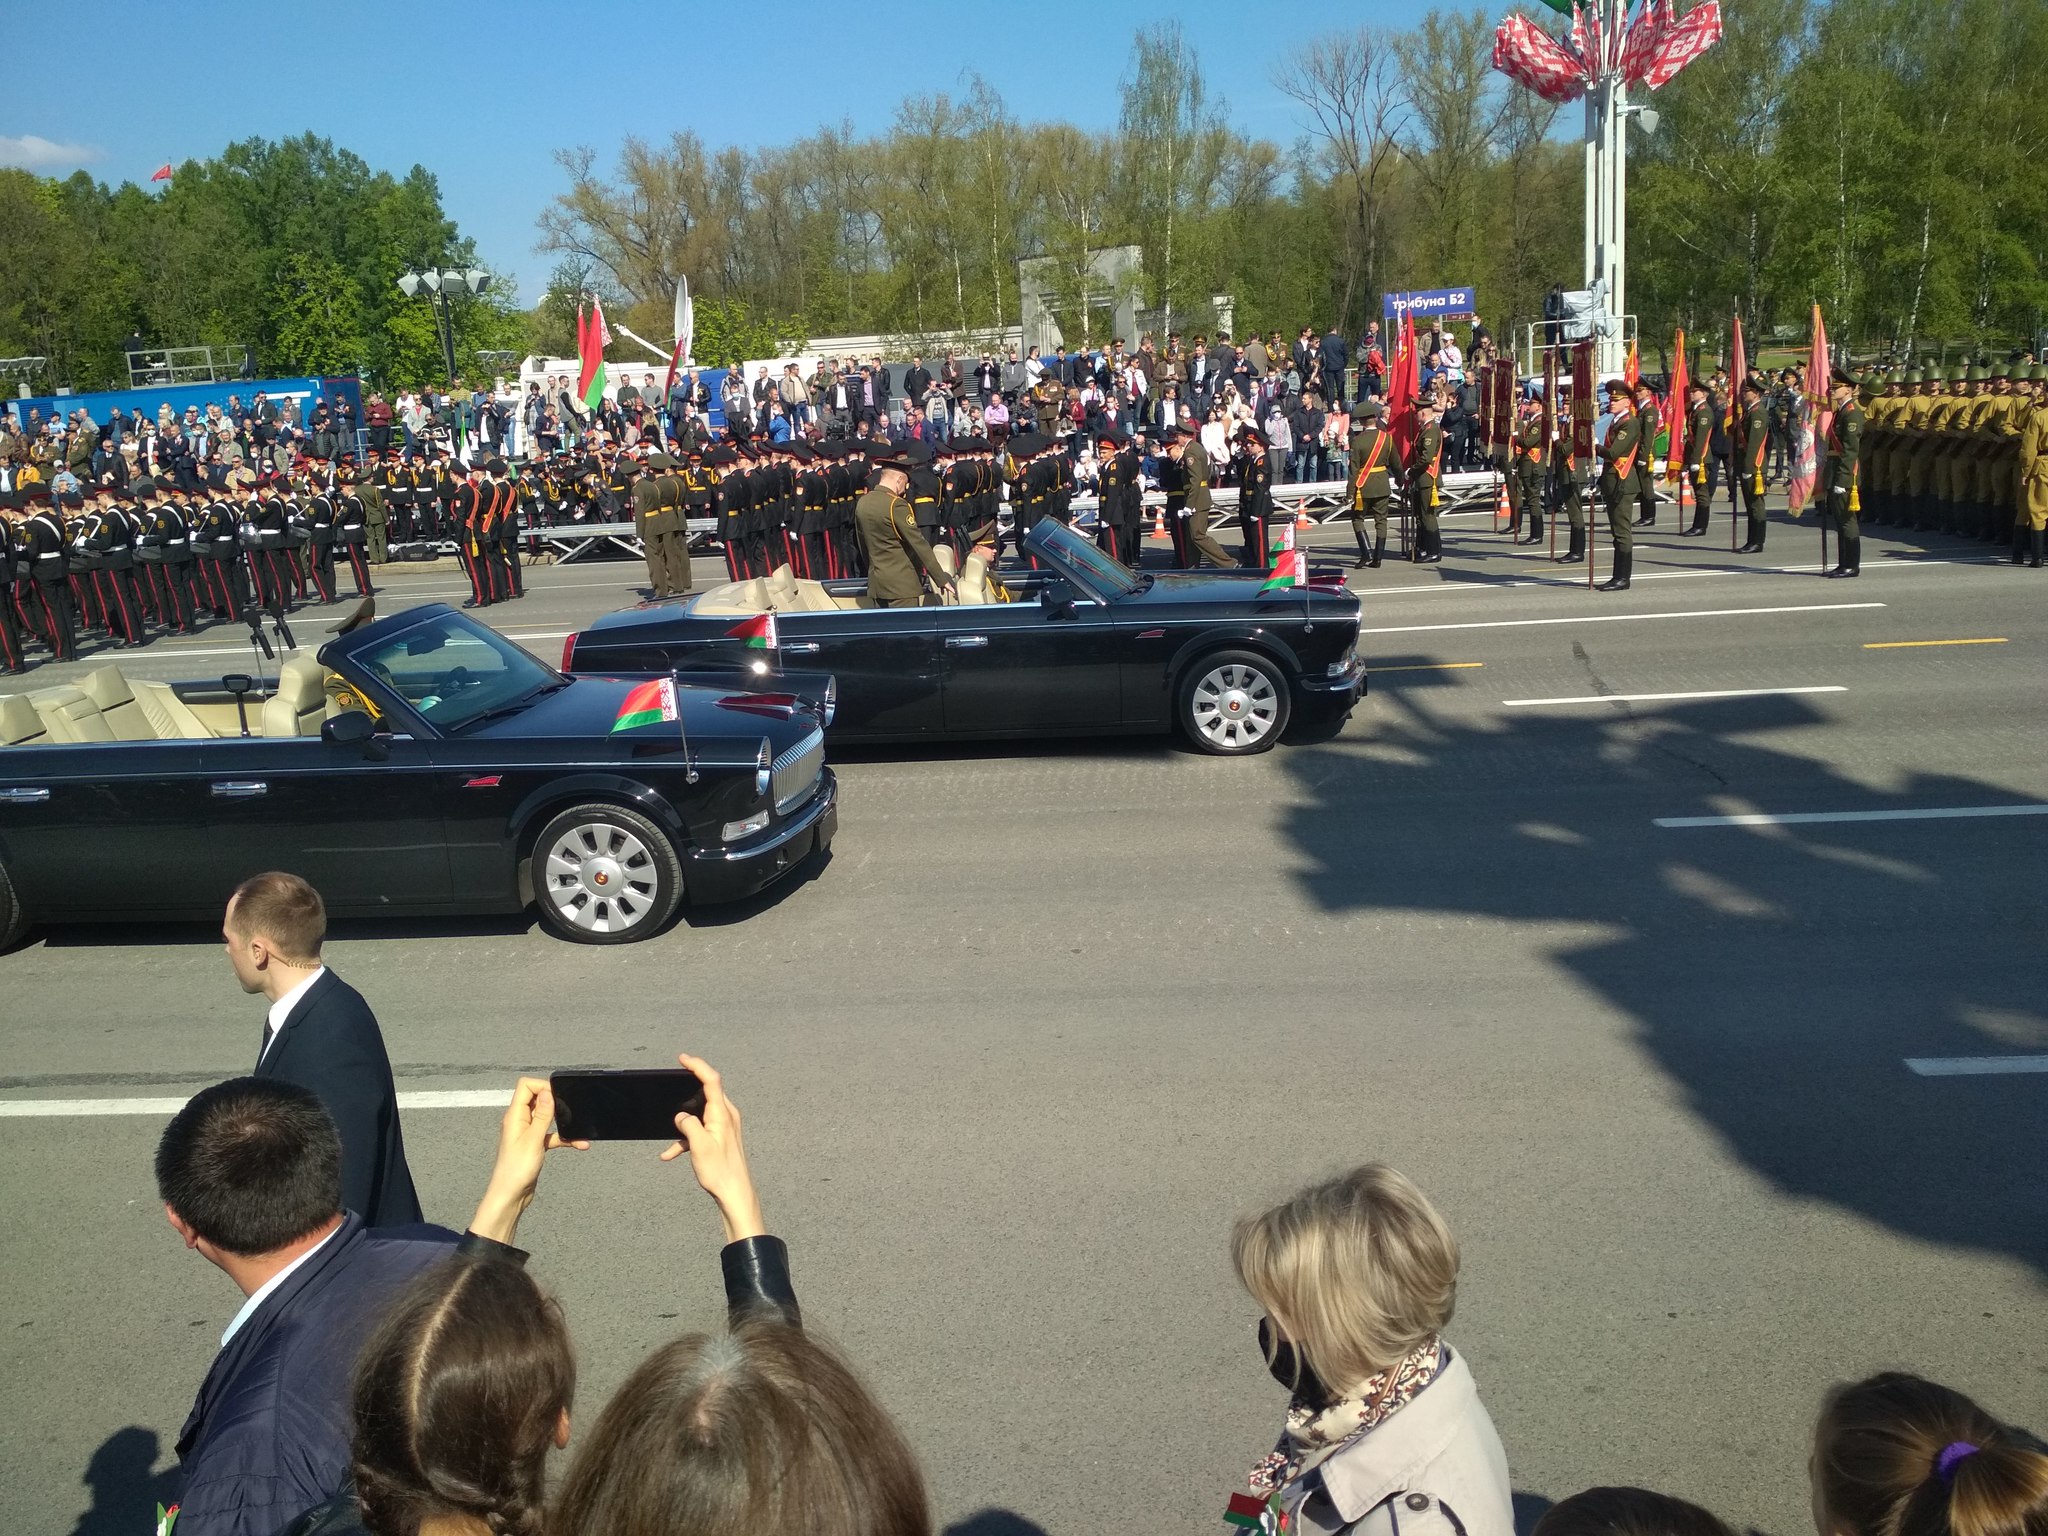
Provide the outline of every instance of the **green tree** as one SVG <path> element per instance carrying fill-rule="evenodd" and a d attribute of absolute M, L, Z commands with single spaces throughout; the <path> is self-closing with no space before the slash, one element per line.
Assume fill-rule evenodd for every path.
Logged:
<path fill-rule="evenodd" d="M 364 355 L 365 341 L 359 291 L 348 273 L 330 257 L 300 251 L 286 257 L 271 295 L 277 362 L 297 374 L 335 374 L 355 371 Z"/>

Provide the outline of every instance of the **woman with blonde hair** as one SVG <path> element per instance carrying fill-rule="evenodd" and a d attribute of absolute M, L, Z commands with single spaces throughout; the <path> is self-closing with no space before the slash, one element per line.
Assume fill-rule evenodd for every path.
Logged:
<path fill-rule="evenodd" d="M 2048 1536 L 2048 1454 L 2037 1439 L 2001 1423 L 1961 1393 L 1911 1374 L 1883 1373 L 1831 1391 L 1818 1418 L 1809 1467 L 1818 1536 Z"/>
<path fill-rule="evenodd" d="M 1240 1282 L 1263 1310 L 1258 1337 L 1271 1374 L 1292 1393 L 1281 1438 L 1249 1474 L 1248 1493 L 1233 1495 L 1227 1515 L 1233 1524 L 1330 1536 L 1513 1536 L 1512 1492 L 1503 1448 L 1467 1366 L 1442 1337 L 1453 1311 L 1460 1254 L 1447 1227 L 1418 1187 L 1391 1167 L 1369 1164 L 1307 1188 L 1266 1212 L 1240 1220 L 1233 1234 L 1233 1255 Z"/>

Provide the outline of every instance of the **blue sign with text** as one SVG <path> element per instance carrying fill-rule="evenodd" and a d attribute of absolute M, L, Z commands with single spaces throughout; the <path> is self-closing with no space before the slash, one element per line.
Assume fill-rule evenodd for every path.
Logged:
<path fill-rule="evenodd" d="M 1476 318 L 1477 312 L 1473 287 L 1466 286 L 1432 290 L 1383 294 L 1383 316 L 1397 320 L 1405 313 L 1413 313 L 1418 320 L 1437 318 Z"/>

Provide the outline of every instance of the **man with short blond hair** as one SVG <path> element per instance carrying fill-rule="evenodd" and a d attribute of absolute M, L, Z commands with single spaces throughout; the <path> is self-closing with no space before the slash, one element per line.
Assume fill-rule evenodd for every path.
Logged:
<path fill-rule="evenodd" d="M 264 995 L 270 1002 L 253 1076 L 297 1084 L 315 1093 L 332 1117 L 343 1141 L 342 1204 L 371 1227 L 417 1224 L 423 1218 L 405 1155 L 392 1071 L 377 1020 L 361 994 L 327 970 L 320 956 L 327 926 L 323 901 L 309 882 L 286 872 L 269 872 L 246 879 L 229 900 L 222 928 L 227 954 L 244 992 Z"/>

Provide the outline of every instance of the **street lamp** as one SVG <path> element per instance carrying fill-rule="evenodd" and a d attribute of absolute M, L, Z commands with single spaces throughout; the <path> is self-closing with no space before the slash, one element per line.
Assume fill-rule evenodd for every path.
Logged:
<path fill-rule="evenodd" d="M 447 382 L 452 386 L 455 376 L 455 360 L 450 299 L 466 290 L 471 296 L 480 296 L 489 284 L 490 274 L 482 268 L 456 269 L 430 268 L 424 271 L 409 269 L 397 278 L 397 285 L 407 298 L 415 297 L 423 288 L 430 297 L 443 353 Z"/>

